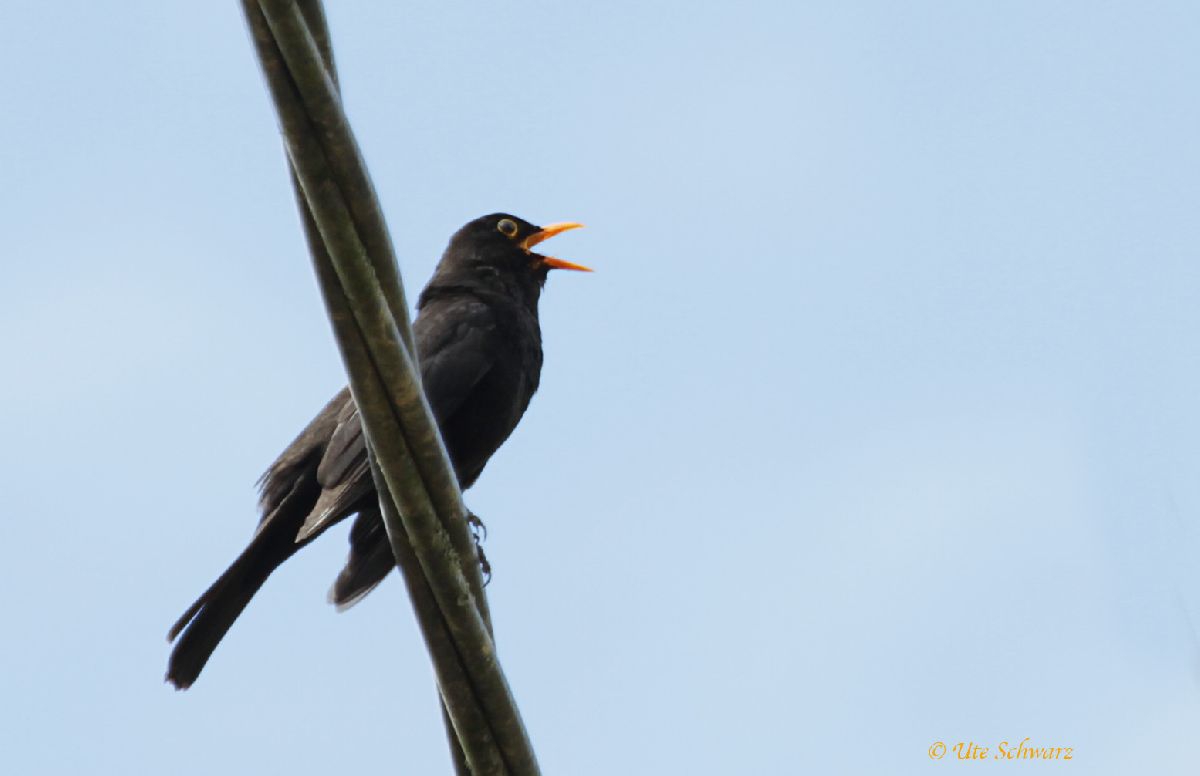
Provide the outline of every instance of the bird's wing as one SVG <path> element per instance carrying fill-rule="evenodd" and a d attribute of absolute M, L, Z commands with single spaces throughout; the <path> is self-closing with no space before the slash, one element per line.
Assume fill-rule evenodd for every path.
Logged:
<path fill-rule="evenodd" d="M 436 420 L 440 423 L 457 409 L 495 362 L 497 327 L 488 307 L 481 302 L 459 298 L 451 305 L 429 304 L 414 324 L 414 334 L 420 356 L 423 387 Z M 318 466 L 317 479 L 323 491 L 295 538 L 298 543 L 308 540 L 353 511 L 360 500 L 369 494 L 373 486 L 366 455 L 366 447 L 358 408 L 352 400 L 343 405 L 330 439 Z"/>
<path fill-rule="evenodd" d="M 325 454 L 328 440 L 334 434 L 347 407 L 353 408 L 353 402 L 348 388 L 343 388 L 300 433 L 271 465 L 259 480 L 261 517 L 258 531 L 262 530 L 266 522 L 278 519 L 278 508 L 293 490 L 296 481 L 314 466 Z"/>
<path fill-rule="evenodd" d="M 368 466 L 365 441 L 359 411 L 355 402 L 349 401 L 342 408 L 331 436 L 317 467 L 317 480 L 321 488 L 320 495 L 296 536 L 297 543 L 308 540 L 353 511 L 357 503 L 369 493 L 373 485 Z"/>
<path fill-rule="evenodd" d="M 435 419 L 441 425 L 452 416 L 494 365 L 500 348 L 500 334 L 494 312 L 487 304 L 472 297 L 458 296 L 445 301 L 435 300 L 425 306 L 414 325 L 414 335 L 419 353 L 423 387 Z"/>

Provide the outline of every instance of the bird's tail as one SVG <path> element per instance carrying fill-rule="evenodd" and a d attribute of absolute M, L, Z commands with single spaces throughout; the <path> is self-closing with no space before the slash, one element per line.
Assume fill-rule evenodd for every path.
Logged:
<path fill-rule="evenodd" d="M 280 542 L 263 541 L 272 538 L 264 531 L 258 534 L 251 543 L 220 577 L 186 610 L 168 633 L 168 641 L 176 641 L 169 660 L 166 679 L 180 689 L 189 688 L 199 675 L 215 649 L 232 625 L 273 571 L 299 548 L 294 542 L 280 547 Z"/>
<path fill-rule="evenodd" d="M 329 592 L 329 599 L 341 612 L 353 606 L 384 580 L 395 566 L 396 562 L 386 534 L 378 506 L 374 505 L 361 511 L 352 526 L 349 537 L 351 549 L 346 563 Z"/>
<path fill-rule="evenodd" d="M 217 646 L 234 622 L 275 569 L 316 536 L 297 542 L 296 535 L 319 491 L 314 473 L 305 472 L 295 479 L 289 492 L 263 521 L 249 545 L 217 580 L 185 611 L 168 632 L 168 640 L 175 642 L 169 661 L 166 679 L 180 689 L 186 689 L 194 683 Z"/>

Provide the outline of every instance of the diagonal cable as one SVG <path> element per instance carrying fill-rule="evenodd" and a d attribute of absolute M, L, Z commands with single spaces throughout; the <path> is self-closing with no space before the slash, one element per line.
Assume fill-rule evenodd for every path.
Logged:
<path fill-rule="evenodd" d="M 333 75 L 327 35 L 319 2 L 303 2 L 303 10 L 290 0 L 243 0 L 246 14 L 280 118 L 318 277 L 362 419 L 388 533 L 434 663 L 445 708 L 457 737 L 453 754 L 461 773 L 464 759 L 473 773 L 538 774 L 538 767 L 513 698 L 495 654 L 477 560 L 458 486 L 419 382 L 403 289 L 379 206 L 343 112 Z"/>

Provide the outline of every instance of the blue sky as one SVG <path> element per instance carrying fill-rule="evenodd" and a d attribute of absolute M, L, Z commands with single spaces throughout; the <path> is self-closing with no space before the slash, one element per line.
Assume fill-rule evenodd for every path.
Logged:
<path fill-rule="evenodd" d="M 926 755 L 934 741 L 1069 746 L 1087 774 L 1192 773 L 1200 704 L 1200 220 L 1200 12 L 1193 3 L 606 3 L 416 3 L 329 8 L 346 103 L 384 206 L 411 295 L 425 282 L 450 233 L 474 216 L 503 209 L 534 221 L 581 220 L 590 228 L 556 239 L 556 253 L 599 271 L 552 276 L 541 306 L 547 366 L 529 414 L 466 498 L 488 523 L 498 647 L 546 773 L 914 773 L 971 767 Z M 193 691 L 178 694 L 163 684 L 167 626 L 243 547 L 256 521 L 254 479 L 343 381 L 294 210 L 275 121 L 237 5 L 11 3 L 0 12 L 5 119 L 0 125 L 6 302 L 0 308 L 5 516 L 0 745 L 6 773 L 449 772 L 430 670 L 398 579 L 340 616 L 323 599 L 345 553 L 344 530 L 332 532 L 277 572 L 229 634 Z"/>

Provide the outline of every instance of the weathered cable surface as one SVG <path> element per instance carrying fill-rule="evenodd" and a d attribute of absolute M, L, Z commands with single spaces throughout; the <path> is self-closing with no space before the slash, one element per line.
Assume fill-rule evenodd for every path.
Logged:
<path fill-rule="evenodd" d="M 445 707 L 457 736 L 456 765 L 461 771 L 464 759 L 474 773 L 538 774 L 539 770 L 528 737 L 495 654 L 480 571 L 457 482 L 420 385 L 403 290 L 382 213 L 341 107 L 320 3 L 285 0 L 244 0 L 244 7 L 279 115 L 317 274 L 363 422 L 387 530 L 435 666 Z"/>

